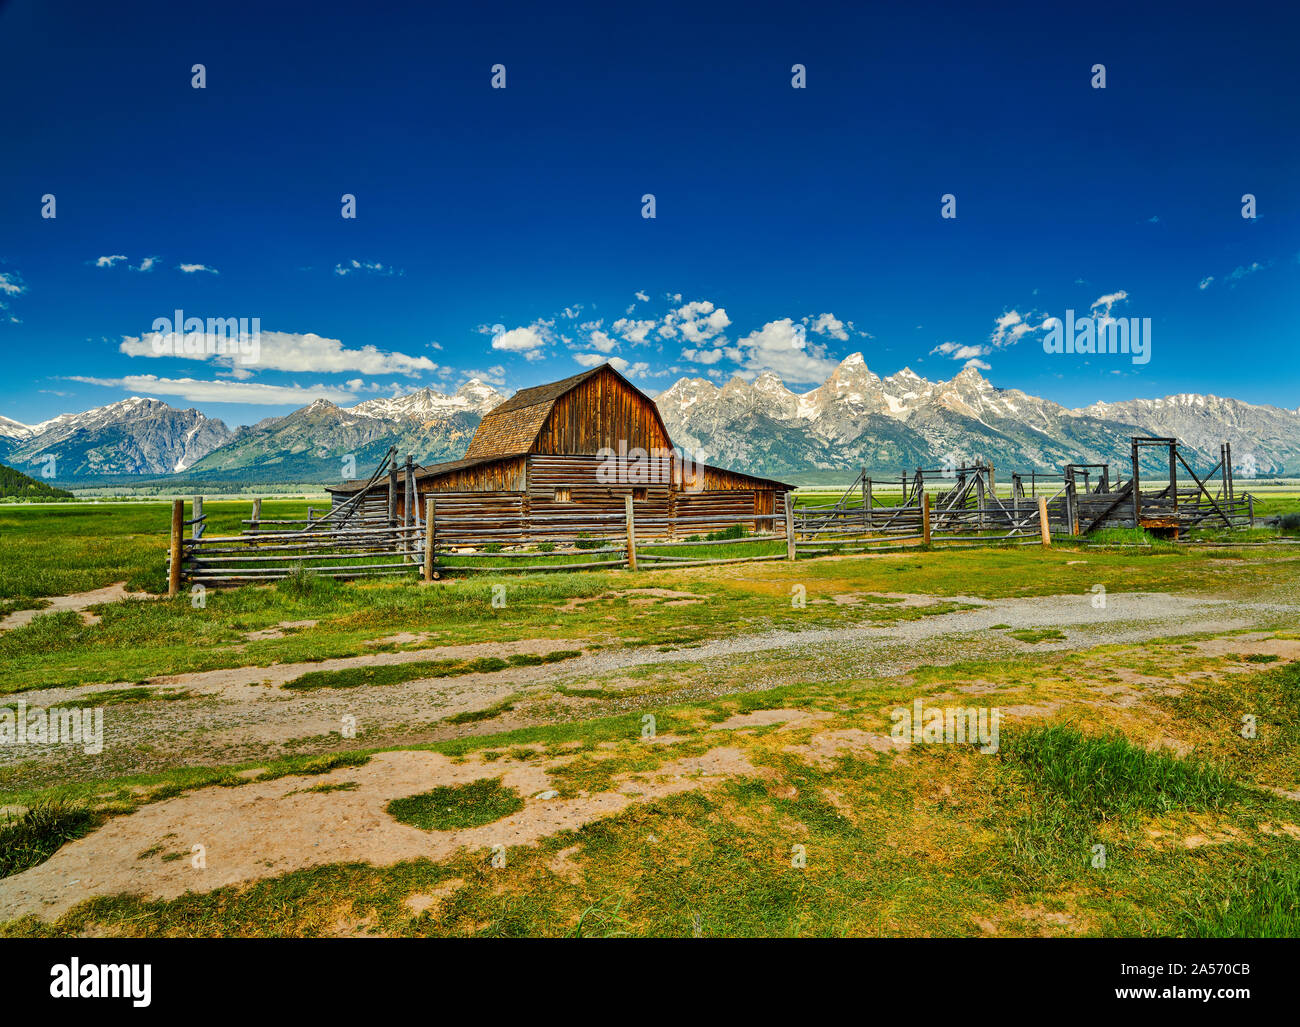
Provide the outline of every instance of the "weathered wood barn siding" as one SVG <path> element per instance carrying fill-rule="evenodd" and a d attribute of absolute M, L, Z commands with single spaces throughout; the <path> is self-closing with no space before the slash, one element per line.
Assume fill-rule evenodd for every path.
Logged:
<path fill-rule="evenodd" d="M 550 413 L 543 423 L 530 452 L 540 454 L 594 454 L 603 448 L 618 449 L 669 450 L 672 444 L 657 408 L 651 399 L 628 384 L 610 368 L 605 367 L 554 400 Z"/>
<path fill-rule="evenodd" d="M 443 539 L 470 542 L 574 539 L 578 536 L 611 537 L 623 533 L 626 497 L 631 496 L 638 534 L 648 537 L 695 535 L 740 523 L 753 530 L 770 530 L 774 524 L 755 515 L 775 514 L 787 486 L 779 482 L 683 461 L 671 454 L 672 443 L 656 405 L 607 364 L 562 381 L 523 390 L 488 413 L 479 425 L 464 459 L 418 469 L 415 476 L 421 517 L 431 496 L 435 502 L 435 530 Z M 365 499 L 366 516 L 387 517 L 387 480 L 380 480 Z M 404 479 L 399 474 L 398 517 L 403 517 Z M 346 487 L 332 491 L 340 503 L 349 493 Z"/>

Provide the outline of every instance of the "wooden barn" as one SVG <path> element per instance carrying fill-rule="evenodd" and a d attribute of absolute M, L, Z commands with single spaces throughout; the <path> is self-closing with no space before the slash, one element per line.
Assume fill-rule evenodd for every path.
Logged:
<path fill-rule="evenodd" d="M 433 465 L 391 469 L 386 479 L 351 481 L 330 489 L 334 510 L 346 514 L 341 523 L 376 522 L 421 523 L 430 497 L 434 502 L 434 530 L 439 539 L 469 543 L 556 540 L 617 535 L 623 531 L 626 497 L 631 496 L 638 536 L 680 538 L 741 524 L 751 531 L 784 530 L 784 495 L 794 487 L 778 481 L 701 464 L 674 450 L 657 405 L 607 363 L 564 380 L 523 390 L 489 412 L 480 423 L 463 459 Z"/>

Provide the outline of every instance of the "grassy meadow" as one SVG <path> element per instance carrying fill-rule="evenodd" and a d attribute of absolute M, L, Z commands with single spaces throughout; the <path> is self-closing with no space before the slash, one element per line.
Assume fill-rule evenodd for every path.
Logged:
<path fill-rule="evenodd" d="M 152 811 L 169 810 L 168 828 L 99 863 L 106 872 L 180 874 L 197 818 L 253 793 L 279 811 L 286 836 L 316 837 L 303 803 L 420 832 L 436 855 L 327 859 L 284 871 L 254 864 L 239 881 L 154 897 L 125 885 L 50 916 L 0 915 L 0 935 L 792 936 L 1300 935 L 1300 683 L 1300 552 L 1288 545 L 1137 546 L 1112 545 L 936 550 L 696 568 L 453 577 L 439 582 L 338 582 L 306 575 L 270 586 L 210 590 L 199 606 L 187 595 L 123 601 L 43 614 L 0 635 L 0 703 L 104 709 L 111 741 L 102 757 L 0 756 L 0 908 L 9 882 L 22 881 Z M 0 508 L 0 597 L 11 609 L 33 608 L 49 597 L 125 582 L 129 591 L 160 592 L 169 514 L 165 503 Z M 919 744 L 895 751 L 890 713 L 917 701 L 1003 713 L 1001 745 Z M 1232 607 L 1192 623 L 1083 625 L 1066 617 L 1100 587 L 1105 594 L 1165 596 Z M 381 724 L 354 737 L 306 727 L 250 756 L 248 730 L 227 719 L 251 708 L 267 721 L 355 710 Z M 278 683 L 224 691 L 197 676 L 252 668 L 285 669 Z M 236 533 L 248 502 L 207 502 L 210 533 Z M 392 795 L 382 782 L 415 758 L 438 762 Z M 265 500 L 264 518 L 305 516 L 307 501 Z M 1005 619 L 973 632 L 961 623 L 987 606 Z M 195 745 L 152 745 L 175 730 L 192 731 Z M 139 753 L 114 750 L 113 738 L 141 739 Z M 445 713 L 433 700 L 461 696 Z"/>

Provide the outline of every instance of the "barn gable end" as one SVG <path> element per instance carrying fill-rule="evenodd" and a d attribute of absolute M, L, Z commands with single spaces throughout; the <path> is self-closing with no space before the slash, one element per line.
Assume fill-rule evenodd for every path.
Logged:
<path fill-rule="evenodd" d="M 477 428 L 465 458 L 498 457 L 529 453 L 534 454 L 594 455 L 603 449 L 670 450 L 672 442 L 656 405 L 607 364 L 557 382 L 521 391 L 488 413 Z"/>

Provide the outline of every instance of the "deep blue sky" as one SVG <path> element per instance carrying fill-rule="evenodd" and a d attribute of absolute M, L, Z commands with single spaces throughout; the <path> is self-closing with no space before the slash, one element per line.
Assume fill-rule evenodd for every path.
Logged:
<path fill-rule="evenodd" d="M 242 423 L 285 412 L 321 393 L 344 403 L 426 384 L 451 389 L 474 371 L 515 388 L 574 373 L 601 352 L 628 362 L 634 381 L 653 392 L 683 376 L 775 367 L 794 388 L 817 383 L 829 363 L 859 349 L 882 376 L 907 365 L 930 379 L 951 378 L 974 353 L 990 380 L 1070 404 L 1194 391 L 1300 406 L 1300 14 L 1277 5 L 839 4 L 492 5 L 71 3 L 0 2 L 0 84 L 5 100 L 0 169 L 0 413 L 28 423 L 141 393 Z M 995 321 L 1010 310 L 1034 324 L 1122 291 L 1112 313 L 1153 319 L 1152 361 L 1045 354 L 1037 331 L 995 346 Z M 124 354 L 119 347 L 179 306 L 190 316 L 260 318 L 267 361 L 235 378 L 215 363 Z M 662 328 L 667 313 L 691 301 L 726 310 L 709 326 L 699 306 Z M 789 325 L 809 318 L 805 351 L 791 351 Z M 402 355 L 436 362 L 438 369 L 396 374 Z M 342 345 L 300 340 L 295 363 L 282 335 L 314 334 Z M 342 193 L 357 195 L 358 219 L 340 218 Z M 643 345 L 621 318 L 654 322 Z M 956 194 L 957 219 L 940 219 L 942 194 Z M 191 89 L 192 64 L 206 64 L 207 89 Z M 1255 194 L 1259 218 L 1242 219 L 1240 197 Z M 792 64 L 807 66 L 807 89 L 791 89 Z M 1107 89 L 1090 88 L 1093 64 L 1106 64 Z M 491 89 L 491 66 L 506 65 L 507 89 Z M 57 196 L 57 219 L 39 216 L 45 193 Z M 656 195 L 657 218 L 642 218 L 642 194 Z M 695 323 L 703 344 L 684 342 L 682 322 Z M 844 328 L 812 331 L 824 313 Z M 350 351 L 378 348 L 369 365 Z"/>

